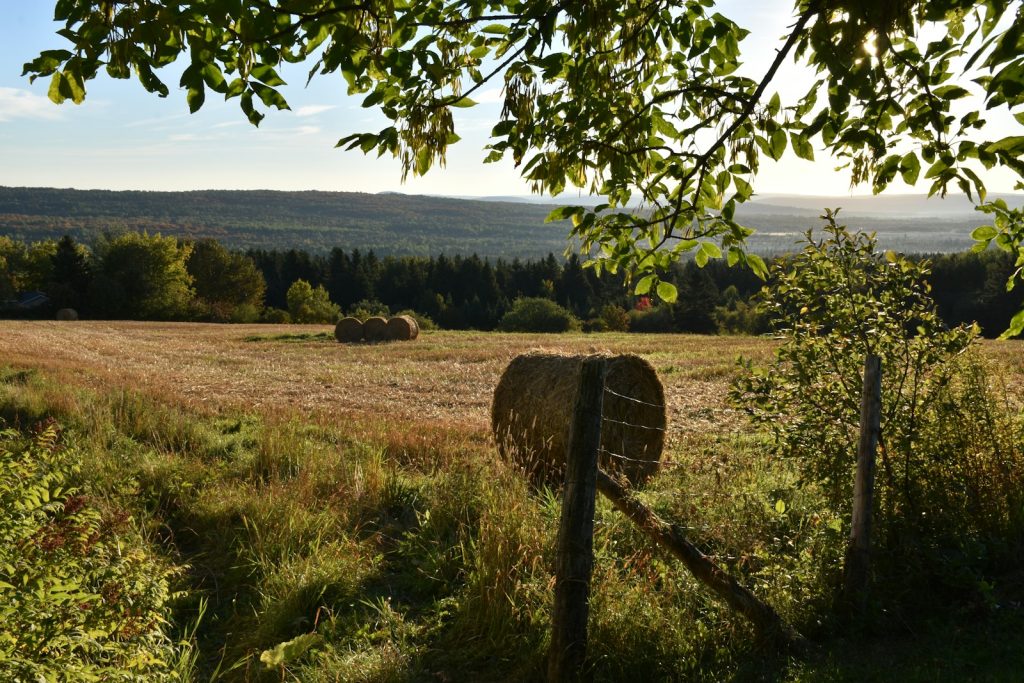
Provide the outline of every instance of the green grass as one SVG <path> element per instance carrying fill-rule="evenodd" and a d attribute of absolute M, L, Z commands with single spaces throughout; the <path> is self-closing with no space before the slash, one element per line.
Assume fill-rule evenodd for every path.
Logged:
<path fill-rule="evenodd" d="M 139 528 L 170 564 L 183 568 L 177 589 L 186 592 L 171 625 L 184 636 L 195 622 L 197 679 L 334 681 L 481 680 L 537 680 L 543 674 L 549 626 L 555 541 L 560 505 L 555 492 L 531 489 L 520 473 L 498 460 L 484 441 L 462 440 L 454 447 L 444 430 L 422 434 L 415 450 L 397 425 L 394 440 L 354 441 L 342 425 L 284 415 L 275 418 L 236 412 L 198 413 L 130 391 L 55 386 L 41 373 L 0 369 L 0 417 L 23 426 L 51 416 L 66 426 L 81 451 L 80 485 L 99 501 L 129 511 Z M 748 624 L 722 606 L 678 564 L 661 553 L 603 499 L 598 501 L 589 654 L 596 680 L 1008 680 L 1024 667 L 1024 635 L 1020 583 L 1011 573 L 989 602 L 960 601 L 915 620 L 888 621 L 884 614 L 856 638 L 829 617 L 831 588 L 836 580 L 845 535 L 813 487 L 803 486 L 787 464 L 765 457 L 765 444 L 750 434 L 691 436 L 673 452 L 674 463 L 641 496 L 662 515 L 685 527 L 691 539 L 819 644 L 819 652 L 806 661 L 793 660 L 758 645 Z M 264 667 L 260 653 L 309 632 L 320 637 L 314 647 L 281 669 Z"/>
<path fill-rule="evenodd" d="M 335 342 L 334 334 L 323 332 L 325 333 L 286 333 L 270 335 L 251 335 L 244 338 L 245 342 L 272 342 L 277 341 L 302 343 L 309 342 Z"/>

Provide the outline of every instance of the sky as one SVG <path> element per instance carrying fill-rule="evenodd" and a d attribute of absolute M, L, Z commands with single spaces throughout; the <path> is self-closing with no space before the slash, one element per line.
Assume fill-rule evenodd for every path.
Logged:
<path fill-rule="evenodd" d="M 320 76 L 305 88 L 305 65 L 285 65 L 280 74 L 290 84 L 282 89 L 293 111 L 270 111 L 258 129 L 250 125 L 238 108 L 237 99 L 226 102 L 211 93 L 198 113 L 190 115 L 173 65 L 160 74 L 172 91 L 167 99 L 146 92 L 136 80 L 117 81 L 103 75 L 88 83 L 85 103 L 54 105 L 47 98 L 48 78 L 31 83 L 20 75 L 24 64 L 43 50 L 62 48 L 67 43 L 54 32 L 62 26 L 52 21 L 53 0 L 0 0 L 5 20 L 0 25 L 0 185 L 123 190 L 255 189 L 396 192 L 458 196 L 527 195 L 530 191 L 510 161 L 484 165 L 486 138 L 500 111 L 500 85 L 477 92 L 478 107 L 456 110 L 456 130 L 463 139 L 449 150 L 447 166 L 402 183 L 399 161 L 333 148 L 338 139 L 353 132 L 377 131 L 388 124 L 381 114 L 360 107 L 362 96 L 347 97 L 341 75 Z M 723 0 L 719 11 L 753 32 L 741 46 L 753 77 L 770 62 L 774 49 L 791 20 L 791 3 L 784 0 Z M 777 164 L 763 165 L 753 186 L 758 194 L 850 195 L 848 176 L 819 152 L 815 163 L 789 157 Z M 809 77 L 796 66 L 783 69 L 774 82 L 784 99 L 799 94 Z M 989 179 L 991 191 L 1010 191 L 1012 184 L 1007 177 Z M 896 184 L 892 192 L 925 191 Z M 571 189 L 561 196 L 568 199 L 578 193 Z M 858 188 L 853 194 L 870 193 L 866 188 Z"/>

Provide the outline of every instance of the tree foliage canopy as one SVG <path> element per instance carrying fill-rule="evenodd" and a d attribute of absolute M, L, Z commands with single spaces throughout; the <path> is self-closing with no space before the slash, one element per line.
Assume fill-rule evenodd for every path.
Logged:
<path fill-rule="evenodd" d="M 351 94 L 364 94 L 363 106 L 379 109 L 392 123 L 380 131 L 349 134 L 338 145 L 399 157 L 404 174 L 425 174 L 458 139 L 452 108 L 473 106 L 473 95 L 488 83 L 501 83 L 505 102 L 492 130 L 487 161 L 510 157 L 536 190 L 556 194 L 571 185 L 607 197 L 597 208 L 564 207 L 552 215 L 573 220 L 573 230 L 596 267 L 636 273 L 635 290 L 673 298 L 673 287 L 657 280 L 657 270 L 688 251 L 701 263 L 720 256 L 764 272 L 762 261 L 742 248 L 749 229 L 734 221 L 735 207 L 752 196 L 752 180 L 763 158 L 780 159 L 786 152 L 811 160 L 816 145 L 847 166 L 853 183 L 867 183 L 880 192 L 898 176 L 941 194 L 953 186 L 985 202 L 983 170 L 1001 166 L 1024 178 L 1024 135 L 992 136 L 982 112 L 996 108 L 1024 120 L 1024 29 L 1018 0 L 797 0 L 792 25 L 758 78 L 741 70 L 741 43 L 749 32 L 717 11 L 715 0 L 592 0 L 585 2 L 522 0 L 201 0 L 150 1 L 58 0 L 55 14 L 72 49 L 48 50 L 24 67 L 27 74 L 51 77 L 50 96 L 55 101 L 84 99 L 86 82 L 103 70 L 116 79 L 137 75 L 145 89 L 166 96 L 170 91 L 156 72 L 183 56 L 188 62 L 180 79 L 191 111 L 200 109 L 209 91 L 237 100 L 251 123 L 259 124 L 265 108 L 286 108 L 282 63 L 312 62 L 308 77 L 341 74 Z M 787 59 L 808 66 L 807 91 L 794 102 L 782 102 L 771 83 Z M 1018 213 L 983 236 L 1020 256 L 1024 226 Z M 640 197 L 640 210 L 618 210 Z"/>

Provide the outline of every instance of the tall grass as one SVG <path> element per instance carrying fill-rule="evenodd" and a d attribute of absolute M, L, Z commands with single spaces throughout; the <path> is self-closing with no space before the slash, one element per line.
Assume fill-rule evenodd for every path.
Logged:
<path fill-rule="evenodd" d="M 81 484 L 99 498 L 129 510 L 140 530 L 183 572 L 176 588 L 186 592 L 174 621 L 181 636 L 194 638 L 196 677 L 231 680 L 376 681 L 423 680 L 536 680 L 542 676 L 548 636 L 555 540 L 560 506 L 558 492 L 532 488 L 516 469 L 498 460 L 486 440 L 440 427 L 409 433 L 399 425 L 363 423 L 363 440 L 353 440 L 351 427 L 285 414 L 270 416 L 227 411 L 196 414 L 166 400 L 130 391 L 68 388 L 37 373 L 1 370 L 0 413 L 7 422 L 25 424 L 53 416 L 75 434 L 82 453 Z M 686 527 L 689 537 L 808 635 L 828 638 L 827 604 L 838 570 L 845 533 L 818 490 L 801 482 L 788 463 L 766 458 L 764 444 L 755 436 L 709 434 L 689 438 L 671 453 L 672 465 L 641 495 L 660 514 Z M 747 624 L 714 601 L 704 589 L 604 501 L 597 509 L 590 656 L 596 680 L 701 680 L 841 677 L 856 666 L 842 657 L 800 665 L 761 649 Z M 304 634 L 317 634 L 314 646 L 277 666 L 264 665 L 261 654 Z"/>

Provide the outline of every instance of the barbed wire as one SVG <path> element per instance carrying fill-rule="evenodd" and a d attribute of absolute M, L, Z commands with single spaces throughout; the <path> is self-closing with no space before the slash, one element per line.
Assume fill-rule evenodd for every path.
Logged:
<path fill-rule="evenodd" d="M 653 461 L 649 459 L 635 458 L 612 452 L 601 446 L 599 452 L 607 455 L 618 460 L 637 463 L 651 464 Z M 667 469 L 680 466 L 684 463 L 673 461 L 661 461 L 657 463 L 660 469 Z"/>
<path fill-rule="evenodd" d="M 602 421 L 626 426 L 636 428 L 654 431 L 667 432 L 666 428 L 651 426 L 636 424 L 606 417 L 602 417 Z"/>
<path fill-rule="evenodd" d="M 619 393 L 605 386 L 603 390 L 607 393 L 622 399 L 655 408 L 665 408 L 665 405 L 652 403 L 639 399 Z"/>

